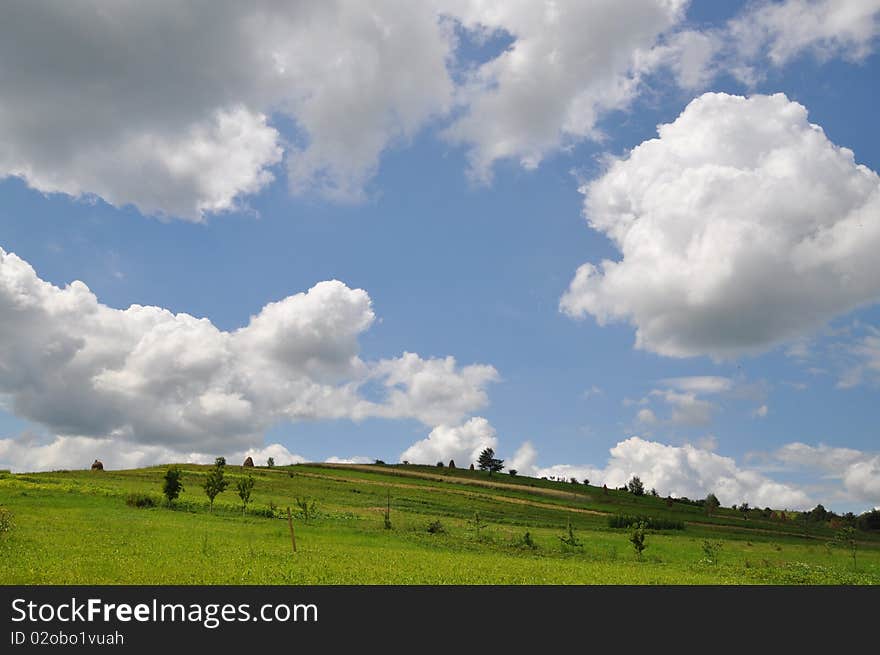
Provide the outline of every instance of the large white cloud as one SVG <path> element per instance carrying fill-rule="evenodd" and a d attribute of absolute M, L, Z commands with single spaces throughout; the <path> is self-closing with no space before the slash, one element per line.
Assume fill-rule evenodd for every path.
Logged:
<path fill-rule="evenodd" d="M 173 447 L 139 444 L 135 442 L 101 438 L 60 436 L 48 440 L 31 433 L 25 433 L 14 438 L 0 439 L 0 467 L 18 472 L 25 471 L 76 469 L 86 468 L 96 459 L 100 460 L 106 469 L 127 469 L 169 463 L 192 463 L 205 464 L 212 463 L 217 456 L 224 455 L 230 464 L 240 464 L 249 456 L 258 465 L 264 465 L 269 457 L 273 457 L 276 465 L 287 465 L 305 462 L 304 458 L 291 452 L 284 446 L 276 443 L 262 447 L 236 451 L 222 450 L 211 452 L 184 452 Z"/>
<path fill-rule="evenodd" d="M 120 311 L 103 305 L 81 281 L 61 289 L 41 280 L 27 261 L 0 250 L 0 403 L 15 415 L 34 422 L 63 437 L 88 437 L 167 448 L 180 452 L 237 452 L 261 446 L 264 430 L 281 420 L 344 418 L 358 420 L 370 417 L 414 418 L 429 426 L 459 421 L 488 402 L 484 386 L 498 377 L 490 365 L 458 366 L 453 358 L 425 359 L 407 352 L 401 358 L 369 362 L 359 358 L 358 336 L 372 324 L 374 315 L 368 293 L 336 281 L 320 282 L 307 291 L 267 305 L 241 329 L 222 332 L 207 319 L 136 305 Z M 378 383 L 379 397 L 367 397 L 365 385 Z"/>
<path fill-rule="evenodd" d="M 800 468 L 818 470 L 828 477 L 842 481 L 844 494 L 847 498 L 867 502 L 876 507 L 880 507 L 880 454 L 848 448 L 836 447 L 821 444 L 813 446 L 800 442 L 794 442 L 785 445 L 773 453 L 773 458 L 784 464 Z"/>
<path fill-rule="evenodd" d="M 499 2 L 450 2 L 445 5 L 470 30 L 491 34 L 501 32 L 514 39 L 508 49 L 472 71 L 460 95 L 466 111 L 446 132 L 452 140 L 469 145 L 472 172 L 483 181 L 489 178 L 494 161 L 511 157 L 527 168 L 535 168 L 547 154 L 584 138 L 597 137 L 596 121 L 604 112 L 625 107 L 636 94 L 646 55 L 657 43 L 659 37 L 682 19 L 686 0 L 620 0 L 539 2 L 506 0 Z"/>
<path fill-rule="evenodd" d="M 636 346 L 671 357 L 706 355 L 721 359 L 757 352 L 810 331 L 835 316 L 880 298 L 880 176 L 854 160 L 854 152 L 831 143 L 820 128 L 808 122 L 806 108 L 782 95 L 743 97 L 708 92 L 690 103 L 673 123 L 659 126 L 659 137 L 642 143 L 626 157 L 612 162 L 605 174 L 582 188 L 588 225 L 609 237 L 621 254 L 621 260 L 581 266 L 559 306 L 574 317 L 594 316 L 599 323 L 624 319 L 636 327 Z"/>
<path fill-rule="evenodd" d="M 426 439 L 417 442 L 401 453 L 400 460 L 421 464 L 434 464 L 441 460 L 445 465 L 452 458 L 458 467 L 465 467 L 477 462 L 480 453 L 486 448 L 496 448 L 498 442 L 495 430 L 486 418 L 474 417 L 460 425 L 440 425 L 434 428 Z"/>
<path fill-rule="evenodd" d="M 358 198 L 388 144 L 413 134 L 427 119 L 449 106 L 453 86 L 445 66 L 453 40 L 431 4 L 391 0 L 367 3 L 343 0 L 285 3 L 260 0 L 256 2 L 104 2 L 100 0 L 77 0 L 63 3 L 29 2 L 7 7 L 0 25 L 0 78 L 4 89 L 0 112 L 0 176 L 17 175 L 40 191 L 98 195 L 114 205 L 134 204 L 143 212 L 198 220 L 207 212 L 233 209 L 243 196 L 256 192 L 273 178 L 271 170 L 286 147 L 289 182 L 295 192 L 315 191 L 341 199 Z M 276 114 L 293 120 L 301 138 L 287 145 L 269 119 Z"/>
<path fill-rule="evenodd" d="M 758 472 L 739 466 L 735 460 L 692 445 L 674 446 L 647 440 L 634 436 L 620 442 L 610 449 L 611 457 L 604 468 L 586 466 L 558 465 L 538 470 L 540 476 L 588 478 L 592 484 L 605 484 L 611 488 L 623 486 L 634 476 L 638 476 L 648 489 L 655 487 L 660 494 L 678 497 L 703 498 L 710 492 L 714 493 L 724 505 L 746 502 L 754 506 L 797 509 L 811 506 L 811 500 L 804 491 L 792 485 L 777 482 Z"/>

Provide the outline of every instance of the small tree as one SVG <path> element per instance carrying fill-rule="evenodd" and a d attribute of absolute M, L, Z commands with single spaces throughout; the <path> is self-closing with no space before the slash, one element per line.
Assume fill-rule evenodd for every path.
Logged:
<path fill-rule="evenodd" d="M 468 522 L 471 528 L 473 528 L 475 532 L 478 540 L 481 536 L 481 530 L 485 528 L 488 524 L 483 520 L 482 520 L 478 511 L 475 511 L 473 519 Z"/>
<path fill-rule="evenodd" d="M 171 506 L 174 500 L 176 500 L 184 489 L 182 481 L 182 473 L 180 469 L 176 467 L 171 467 L 166 472 L 163 479 L 163 493 L 167 500 L 168 505 Z"/>
<path fill-rule="evenodd" d="M 275 461 L 273 457 L 269 457 L 267 460 L 267 467 L 269 468 L 273 468 L 275 465 Z"/>
<path fill-rule="evenodd" d="M 242 511 L 244 515 L 246 511 L 246 507 L 250 500 L 251 493 L 255 483 L 254 479 L 250 474 L 245 478 L 239 478 L 236 484 L 237 491 L 243 505 Z"/>
<path fill-rule="evenodd" d="M 577 548 L 581 547 L 581 543 L 576 537 L 574 533 L 573 527 L 569 519 L 567 526 L 567 534 L 562 536 L 558 537 L 563 544 L 564 545 L 573 548 Z"/>
<path fill-rule="evenodd" d="M 627 484 L 626 489 L 633 494 L 637 496 L 643 496 L 645 492 L 644 485 L 638 476 L 633 476 L 631 480 Z"/>
<path fill-rule="evenodd" d="M 589 486 L 589 480 L 588 478 L 584 478 L 583 481 L 583 485 L 587 486 L 588 484 Z"/>
<path fill-rule="evenodd" d="M 714 493 L 709 493 L 706 498 L 704 504 L 706 511 L 707 516 L 711 516 L 714 511 L 720 507 L 720 502 Z"/>
<path fill-rule="evenodd" d="M 210 502 L 210 511 L 212 512 L 215 498 L 227 488 L 229 483 L 224 476 L 225 458 L 220 457 L 215 460 L 215 466 L 209 471 L 204 484 L 204 490 Z"/>
<path fill-rule="evenodd" d="M 633 533 L 632 531 L 629 540 L 635 551 L 638 559 L 641 559 L 642 553 L 646 548 L 647 546 L 645 542 L 645 526 L 644 522 L 639 522 L 634 525 Z"/>
<path fill-rule="evenodd" d="M 516 469 L 509 469 L 508 471 L 509 475 L 514 477 L 518 474 L 518 470 Z"/>
<path fill-rule="evenodd" d="M 298 496 L 295 501 L 301 512 L 304 521 L 308 522 L 308 521 L 317 516 L 317 505 L 315 500 L 310 501 L 306 498 L 300 499 Z"/>
<path fill-rule="evenodd" d="M 479 454 L 478 463 L 480 470 L 488 470 L 490 477 L 495 471 L 496 473 L 504 469 L 503 460 L 495 458 L 494 448 L 486 448 Z"/>

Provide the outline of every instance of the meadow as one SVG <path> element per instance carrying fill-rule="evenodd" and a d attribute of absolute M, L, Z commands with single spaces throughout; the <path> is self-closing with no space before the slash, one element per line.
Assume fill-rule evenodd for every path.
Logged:
<path fill-rule="evenodd" d="M 225 474 L 231 483 L 210 509 L 203 487 L 210 466 L 180 464 L 184 491 L 170 508 L 161 495 L 166 466 L 123 471 L 64 471 L 24 474 L 0 473 L 0 506 L 12 514 L 13 528 L 0 535 L 0 584 L 787 584 L 880 584 L 880 538 L 874 532 L 858 532 L 855 563 L 850 549 L 833 546 L 834 526 L 799 520 L 799 514 L 789 513 L 786 521 L 720 508 L 709 515 L 700 506 L 591 486 L 461 469 L 409 466 L 309 464 L 275 468 L 225 466 Z M 646 529 L 644 553 L 638 557 L 630 542 L 633 527 L 610 528 L 612 516 L 643 517 L 682 529 Z M 251 500 L 245 511 L 235 491 L 235 481 L 249 474 L 255 479 Z M 292 510 L 297 550 L 292 552 L 286 507 Z M 390 504 L 390 528 L 386 528 L 385 513 Z M 315 510 L 308 516 L 297 500 Z"/>

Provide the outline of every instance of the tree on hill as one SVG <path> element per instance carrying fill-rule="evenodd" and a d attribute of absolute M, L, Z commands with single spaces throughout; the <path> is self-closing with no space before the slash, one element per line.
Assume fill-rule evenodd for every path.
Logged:
<path fill-rule="evenodd" d="M 267 467 L 270 468 L 274 467 L 275 463 L 274 459 L 273 457 L 269 457 L 267 460 Z"/>
<path fill-rule="evenodd" d="M 710 517 L 715 510 L 717 510 L 720 506 L 720 502 L 714 493 L 709 493 L 706 498 L 705 501 L 706 514 Z"/>
<path fill-rule="evenodd" d="M 167 500 L 169 506 L 176 500 L 184 489 L 182 481 L 182 473 L 180 469 L 176 467 L 171 467 L 166 472 L 163 479 L 163 493 Z"/>
<path fill-rule="evenodd" d="M 246 507 L 249 501 L 255 483 L 254 479 L 250 474 L 245 478 L 241 478 L 237 481 L 236 486 L 238 494 L 243 504 L 243 510 L 242 508 L 243 515 L 246 511 Z"/>
<path fill-rule="evenodd" d="M 633 476 L 631 480 L 627 483 L 626 489 L 633 494 L 637 496 L 643 496 L 645 492 L 644 485 L 638 476 Z"/>
<path fill-rule="evenodd" d="M 495 471 L 496 473 L 504 469 L 503 460 L 495 458 L 494 448 L 486 448 L 479 454 L 478 463 L 480 470 L 488 470 L 490 477 Z"/>
<path fill-rule="evenodd" d="M 213 512 L 213 506 L 216 496 L 227 488 L 229 483 L 224 476 L 225 459 L 221 457 L 215 461 L 215 465 L 210 470 L 206 478 L 204 485 L 205 492 L 210 502 L 210 511 Z"/>

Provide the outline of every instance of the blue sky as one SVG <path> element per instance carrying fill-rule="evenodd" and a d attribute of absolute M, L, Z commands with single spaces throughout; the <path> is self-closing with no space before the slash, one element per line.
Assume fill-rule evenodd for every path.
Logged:
<path fill-rule="evenodd" d="M 95 455 L 118 466 L 144 464 L 170 457 L 279 453 L 276 459 L 376 458 L 459 459 L 486 443 L 526 473 L 588 477 L 597 482 L 639 474 L 661 493 L 698 495 L 723 487 L 727 502 L 797 506 L 819 502 L 844 512 L 879 505 L 878 485 L 876 328 L 880 328 L 877 286 L 866 283 L 843 309 L 833 302 L 805 309 L 816 321 L 794 334 L 790 330 L 719 358 L 709 347 L 672 357 L 658 346 L 635 347 L 637 320 L 622 314 L 600 325 L 594 304 L 579 318 L 559 307 L 580 265 L 623 258 L 617 243 L 585 221 L 583 186 L 609 175 L 610 158 L 627 161 L 633 148 L 657 136 L 657 125 L 674 123 L 694 99 L 713 91 L 749 98 L 780 93 L 803 106 L 830 143 L 853 150 L 856 163 L 880 171 L 880 138 L 875 128 L 880 56 L 876 53 L 878 9 L 867 1 L 868 24 L 829 20 L 835 2 L 636 4 L 648 27 L 631 38 L 661 63 L 639 69 L 623 45 L 621 70 L 591 69 L 587 55 L 549 27 L 524 28 L 522 16 L 486 18 L 458 6 L 439 10 L 459 36 L 446 44 L 456 59 L 445 63 L 454 90 L 431 105 L 433 82 L 418 70 L 401 97 L 385 98 L 396 79 L 384 68 L 408 63 L 380 61 L 371 87 L 351 91 L 348 118 L 334 124 L 341 96 L 331 94 L 332 108 L 274 98 L 242 87 L 238 101 L 264 117 L 284 157 L 264 151 L 257 168 L 275 179 L 250 185 L 224 179 L 231 200 L 221 211 L 179 210 L 228 171 L 206 171 L 192 190 L 182 181 L 180 199 L 163 206 L 163 188 L 179 172 L 165 160 L 155 180 L 148 164 L 133 166 L 130 146 L 116 146 L 129 132 L 159 130 L 171 145 L 190 114 L 147 108 L 127 124 L 124 86 L 98 62 L 94 71 L 73 23 L 54 25 L 65 36 L 43 48 L 86 63 L 66 75 L 75 91 L 54 88 L 53 76 L 37 66 L 0 65 L 16 101 L 0 120 L 9 152 L 0 158 L 0 247 L 32 266 L 37 277 L 60 288 L 81 279 L 102 305 L 123 311 L 135 303 L 206 318 L 222 333 L 241 329 L 266 306 L 332 279 L 368 293 L 376 319 L 356 336 L 359 360 L 368 364 L 416 352 L 422 361 L 454 356 L 452 377 L 437 384 L 477 398 L 434 413 L 406 399 L 406 409 L 298 412 L 275 406 L 254 429 L 208 430 L 181 443 L 135 423 L 87 431 L 82 420 L 36 409 L 19 385 L 42 385 L 16 374 L 13 351 L 48 349 L 48 342 L 21 344 L 9 329 L 0 394 L 6 394 L 0 429 L 0 464 L 18 469 L 87 465 Z M 517 149 L 518 134 L 488 142 L 496 129 L 518 124 L 522 96 L 507 92 L 503 53 L 558 39 L 577 93 L 584 85 L 594 119 L 584 131 L 557 125 L 555 143 L 539 134 Z M 62 116 L 48 131 L 59 137 L 57 164 L 52 143 L 34 145 L 15 123 L 27 102 L 42 102 L 41 85 L 78 99 L 43 111 Z M 712 36 L 714 50 L 700 61 L 703 80 L 685 84 L 675 71 L 684 51 L 660 51 L 682 33 Z M 353 126 L 361 133 L 378 132 L 376 155 L 356 137 L 341 143 L 365 154 L 354 175 L 323 146 Z M 363 398 L 382 406 L 386 378 L 351 373 L 310 383 L 340 385 L 356 380 Z M 106 128 L 88 114 L 90 86 L 105 81 L 100 110 L 121 118 L 91 143 L 84 134 Z M 350 7 L 316 21 L 344 51 Z M 632 91 L 612 101 L 588 86 L 602 76 L 633 83 Z M 563 82 L 531 90 L 539 114 L 565 91 Z M 120 23 L 134 31 L 160 28 L 173 9 L 165 17 L 121 16 Z M 464 366 L 494 366 L 495 380 L 461 383 Z M 360 123 L 360 104 L 389 102 L 381 121 Z M 77 151 L 108 158 L 109 167 L 85 172 Z M 604 20 L 599 6 L 571 11 L 570 22 Z M 323 175 L 349 191 L 341 198 L 312 182 Z M 323 86 L 307 76 L 289 83 L 319 96 Z M 313 155 L 321 164 L 303 176 L 287 171 Z M 857 276 L 872 277 L 857 255 L 842 254 Z M 732 29 L 729 20 L 750 21 L 753 44 Z M 178 75 L 158 69 L 122 71 L 133 78 Z M 71 373 L 64 384 L 92 384 L 94 371 Z M 195 114 L 226 106 L 208 93 Z M 876 189 L 861 210 L 877 223 Z M 233 47 L 257 48 L 275 37 L 266 34 Z M 448 399 L 439 392 L 417 400 L 440 408 Z M 628 179 L 653 173 L 632 160 Z M 474 74 L 492 63 L 488 88 Z M 541 80 L 541 58 L 524 73 Z M 163 400 L 146 394 L 137 400 L 143 408 Z M 204 76 L 227 73 L 221 61 Z M 487 421 L 458 433 L 475 416 Z M 398 47 L 430 49 L 419 40 Z M 151 367 L 152 383 L 168 373 Z M 626 300 L 610 294 L 604 308 Z M 83 327 L 82 343 L 98 337 Z M 694 231 L 709 218 L 693 216 Z M 540 162 L 521 164 L 537 151 Z M 42 19 L 21 14 L 22 24 Z M 754 220 L 776 220 L 772 211 Z M 277 338 L 294 342 L 299 332 Z"/>

